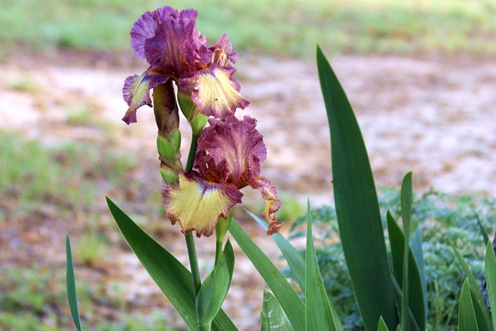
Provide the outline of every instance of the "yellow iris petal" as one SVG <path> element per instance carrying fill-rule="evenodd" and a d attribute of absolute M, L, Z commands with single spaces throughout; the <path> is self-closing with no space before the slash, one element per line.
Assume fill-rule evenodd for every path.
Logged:
<path fill-rule="evenodd" d="M 179 179 L 179 186 L 169 191 L 168 197 L 167 208 L 169 216 L 173 222 L 179 221 L 184 233 L 194 230 L 197 230 L 197 236 L 203 235 L 210 236 L 213 232 L 219 216 L 226 215 L 229 210 L 240 198 L 231 196 L 223 189 L 222 184 L 204 182 L 198 183 L 197 181 L 187 178 L 184 174 L 180 174 Z"/>
<path fill-rule="evenodd" d="M 225 117 L 226 114 L 233 114 L 236 107 L 244 103 L 244 99 L 240 93 L 235 88 L 232 81 L 227 73 L 217 68 L 212 71 L 199 75 L 198 80 L 199 101 L 202 105 L 202 108 L 211 110 L 213 115 L 217 117 Z"/>

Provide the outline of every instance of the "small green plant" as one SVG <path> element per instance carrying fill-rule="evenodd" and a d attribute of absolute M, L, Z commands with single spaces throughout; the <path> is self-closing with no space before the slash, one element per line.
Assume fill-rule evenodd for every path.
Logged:
<path fill-rule="evenodd" d="M 422 229 L 424 258 L 428 298 L 428 320 L 429 330 L 453 330 L 458 324 L 458 306 L 464 275 L 462 268 L 457 264 L 450 244 L 450 240 L 456 243 L 456 247 L 465 258 L 477 279 L 481 279 L 484 272 L 483 259 L 485 250 L 484 241 L 478 224 L 477 217 L 485 229 L 493 229 L 496 222 L 496 199 L 462 195 L 450 195 L 431 190 L 415 198 L 413 203 L 412 222 Z M 351 284 L 347 267 L 345 263 L 341 243 L 335 239 L 339 233 L 335 209 L 330 206 L 323 206 L 312 210 L 318 243 L 317 255 L 327 293 L 337 307 L 346 330 L 363 330 L 363 325 Z M 399 215 L 400 193 L 397 189 L 383 189 L 378 201 L 385 225 L 387 210 L 394 214 Z M 301 226 L 305 221 L 305 217 L 300 217 L 290 232 L 290 238 L 296 239 L 302 236 Z M 294 277 L 289 272 L 285 270 L 287 276 Z"/>

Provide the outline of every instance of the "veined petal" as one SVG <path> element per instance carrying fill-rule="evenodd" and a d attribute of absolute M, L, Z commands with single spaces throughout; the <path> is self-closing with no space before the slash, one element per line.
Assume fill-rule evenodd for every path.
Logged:
<path fill-rule="evenodd" d="M 275 187 L 271 181 L 263 177 L 259 177 L 257 180 L 250 183 L 250 186 L 261 191 L 263 199 L 266 200 L 263 215 L 267 221 L 269 226 L 267 233 L 269 235 L 276 233 L 282 225 L 282 224 L 278 222 L 275 216 L 275 212 L 279 210 L 281 206 L 281 202 L 278 198 L 277 191 Z"/>
<path fill-rule="evenodd" d="M 199 62 L 206 57 L 203 53 L 210 52 L 206 46 L 206 38 L 200 34 L 196 27 L 196 23 L 197 11 L 190 9 L 179 11 L 167 6 L 158 9 L 152 13 L 155 19 L 156 27 L 153 36 L 144 41 L 144 55 L 149 64 L 154 68 L 160 71 L 171 73 L 178 77 L 185 71 L 194 71 Z"/>
<path fill-rule="evenodd" d="M 255 180 L 259 177 L 261 163 L 266 160 L 267 152 L 262 136 L 256 129 L 256 120 L 247 116 L 241 121 L 232 116 L 224 120 L 215 119 L 213 118 L 209 120 L 210 126 L 204 129 L 200 134 L 198 141 L 198 147 L 194 165 L 203 177 L 209 180 L 218 182 L 235 184 L 238 187 L 242 187 Z"/>
<path fill-rule="evenodd" d="M 219 216 L 227 218 L 228 212 L 236 203 L 240 203 L 243 195 L 233 184 L 222 184 L 209 182 L 203 179 L 196 173 L 193 172 L 188 174 L 180 173 L 178 182 L 168 186 L 163 190 L 164 202 L 168 217 L 174 225 L 175 221 L 179 221 L 181 225 L 183 234 L 195 230 L 198 237 L 202 235 L 209 236 L 212 234 L 217 223 Z"/>
<path fill-rule="evenodd" d="M 237 107 L 243 109 L 249 105 L 249 101 L 242 96 L 239 92 L 240 86 L 238 82 L 231 77 L 236 70 L 231 67 L 224 67 L 214 64 L 210 64 L 207 69 L 199 70 L 194 72 L 186 73 L 179 78 L 179 89 L 186 91 L 191 90 L 193 102 L 198 105 L 200 110 L 204 115 L 211 116 L 218 118 L 225 118 L 234 114 Z"/>
<path fill-rule="evenodd" d="M 129 107 L 125 115 L 122 120 L 128 124 L 137 122 L 136 110 L 145 104 L 151 107 L 152 103 L 149 91 L 159 84 L 164 83 L 170 78 L 170 76 L 157 72 L 152 69 L 149 69 L 140 76 L 136 75 L 127 77 L 124 83 L 123 89 L 122 91 L 124 100 L 125 100 Z"/>

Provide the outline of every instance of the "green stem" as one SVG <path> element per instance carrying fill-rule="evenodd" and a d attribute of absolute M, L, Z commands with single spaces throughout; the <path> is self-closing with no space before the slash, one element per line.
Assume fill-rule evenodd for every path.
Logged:
<path fill-rule="evenodd" d="M 192 170 L 195 156 L 197 148 L 197 144 L 198 136 L 193 134 L 189 152 L 188 157 L 186 168 L 186 172 L 190 172 Z"/>
<path fill-rule="evenodd" d="M 191 268 L 193 284 L 195 289 L 195 295 L 197 295 L 201 285 L 201 280 L 198 261 L 194 239 L 193 234 L 190 230 L 185 236 L 187 247 L 189 260 Z M 186 172 L 190 172 L 192 170 L 197 147 L 197 143 L 198 135 L 193 135 L 190 147 L 186 168 Z"/>
<path fill-rule="evenodd" d="M 195 296 L 197 295 L 201 286 L 201 280 L 198 261 L 194 239 L 192 232 L 188 232 L 185 236 L 188 251 L 188 255 L 192 273 L 192 277 L 193 283 L 195 290 Z"/>
<path fill-rule="evenodd" d="M 223 242 L 221 241 L 216 241 L 216 246 L 215 261 L 215 265 L 217 265 L 220 259 L 222 254 Z"/>
<path fill-rule="evenodd" d="M 211 329 L 211 325 L 199 325 L 199 331 L 210 331 Z"/>

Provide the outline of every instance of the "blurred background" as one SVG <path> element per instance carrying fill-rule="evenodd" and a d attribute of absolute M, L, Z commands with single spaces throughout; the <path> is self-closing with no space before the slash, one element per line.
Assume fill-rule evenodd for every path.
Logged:
<path fill-rule="evenodd" d="M 152 112 L 145 107 L 138 111 L 138 123 L 127 127 L 120 119 L 128 109 L 120 94 L 125 77 L 145 71 L 147 64 L 135 56 L 129 45 L 129 29 L 143 12 L 167 5 L 180 9 L 193 7 L 199 11 L 197 26 L 212 45 L 225 31 L 239 54 L 236 77 L 251 106 L 236 114 L 256 117 L 269 154 L 262 173 L 277 185 L 283 206 L 277 217 L 291 224 L 304 213 L 307 197 L 315 206 L 332 205 L 332 182 L 327 122 L 314 60 L 316 44 L 320 45 L 331 61 L 354 107 L 363 132 L 378 188 L 398 187 L 405 172 L 414 170 L 414 189 L 420 192 L 434 189 L 451 194 L 466 194 L 486 199 L 496 195 L 496 124 L 496 0 L 408 0 L 255 0 L 207 1 L 97 0 L 0 0 L 0 229 L 0 330 L 72 330 L 65 294 L 65 232 L 71 233 L 83 323 L 91 330 L 167 330 L 182 327 L 180 319 L 136 261 L 107 212 L 103 197 L 107 195 L 184 262 L 187 258 L 179 228 L 170 225 L 161 206 L 161 185 L 155 146 L 156 131 Z M 255 329 L 262 298 L 262 282 L 248 263 L 240 256 L 233 287 L 225 308 L 243 330 Z M 200 239 L 203 270 L 208 272 L 214 245 L 210 239 Z M 260 213 L 264 204 L 258 193 L 246 191 L 243 206 Z M 271 251 L 263 231 L 247 223 L 248 230 Z M 190 132 L 183 118 L 183 156 L 187 155 Z M 237 217 L 244 222 L 245 212 L 239 207 Z"/>

